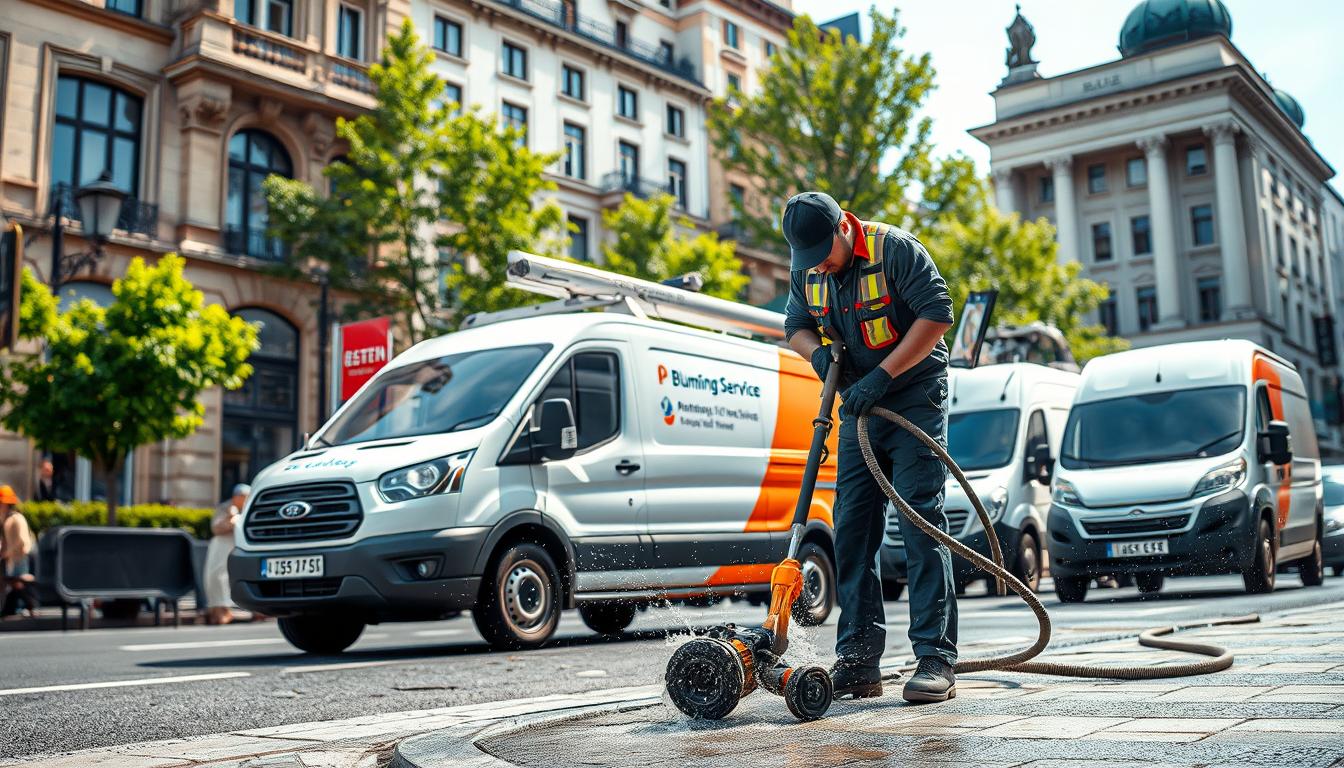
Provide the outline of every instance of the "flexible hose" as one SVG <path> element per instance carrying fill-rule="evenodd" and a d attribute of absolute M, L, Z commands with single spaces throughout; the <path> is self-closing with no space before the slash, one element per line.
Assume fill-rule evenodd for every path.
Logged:
<path fill-rule="evenodd" d="M 864 461 L 883 492 L 904 516 L 922 531 L 997 580 L 999 594 L 1004 594 L 1005 584 L 1020 596 L 1034 612 L 1039 624 L 1038 636 L 1029 648 L 1008 655 L 962 661 L 954 664 L 954 671 L 960 673 L 997 670 L 1064 676 L 1133 680 L 1165 678 L 1207 674 L 1227 669 L 1233 664 L 1234 655 L 1224 648 L 1210 644 L 1162 638 L 1179 630 L 1196 627 L 1259 622 L 1256 615 L 1148 629 L 1139 636 L 1138 642 L 1144 646 L 1203 655 L 1211 658 L 1183 664 L 1156 666 L 1097 666 L 1030 661 L 1047 648 L 1051 634 L 1050 617 L 1035 593 L 1005 568 L 999 542 L 988 514 L 961 469 L 941 445 L 918 427 L 897 413 L 883 407 L 873 407 L 869 413 L 859 417 L 857 423 L 858 442 Z M 898 494 L 879 465 L 870 441 L 868 423 L 871 415 L 880 416 L 905 429 L 933 451 L 948 468 L 964 490 L 989 538 L 993 560 L 985 557 L 923 518 Z M 898 672 L 883 679 L 900 677 Z"/>

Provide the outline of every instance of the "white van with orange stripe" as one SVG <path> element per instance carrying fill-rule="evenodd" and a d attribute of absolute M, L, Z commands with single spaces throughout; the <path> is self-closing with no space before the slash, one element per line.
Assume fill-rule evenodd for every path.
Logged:
<path fill-rule="evenodd" d="M 1222 340 L 1142 348 L 1093 359 L 1085 367 L 1068 419 L 1054 477 L 1047 543 L 1057 595 L 1066 603 L 1084 600 L 1090 580 L 1098 576 L 1133 575 L 1141 592 L 1158 592 L 1166 576 L 1241 573 L 1249 593 L 1273 591 L 1276 572 L 1286 565 L 1296 566 L 1306 586 L 1322 583 L 1322 488 L 1317 440 L 1303 383 L 1292 364 L 1249 340 Z"/>
<path fill-rule="evenodd" d="M 771 568 L 784 555 L 821 388 L 809 364 L 778 345 L 648 319 L 641 314 L 577 313 L 546 304 L 535 318 L 508 316 L 416 345 L 393 360 L 301 450 L 263 471 L 255 481 L 229 566 L 236 603 L 280 618 L 281 630 L 296 647 L 316 653 L 344 650 L 370 622 L 436 619 L 469 608 L 483 636 L 500 647 L 534 647 L 550 638 L 563 608 L 577 607 L 590 627 L 602 633 L 619 632 L 649 602 L 767 591 Z M 835 593 L 831 527 L 836 462 L 823 464 L 801 555 L 808 586 L 794 613 L 804 623 L 821 623 L 830 611 Z M 669 316 L 688 311 L 676 293 L 653 299 L 633 280 L 617 291 Z M 597 281 L 596 270 L 531 259 L 532 267 Z M 692 294 L 702 312 L 731 312 L 740 326 L 745 309 Z M 753 309 L 747 318 L 782 336 L 782 316 Z"/>

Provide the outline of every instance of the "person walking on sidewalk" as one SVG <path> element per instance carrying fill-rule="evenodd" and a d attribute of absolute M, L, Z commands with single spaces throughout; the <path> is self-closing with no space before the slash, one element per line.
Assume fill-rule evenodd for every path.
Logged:
<path fill-rule="evenodd" d="M 212 537 L 208 546 L 205 567 L 205 580 L 204 589 L 207 606 L 206 620 L 208 624 L 229 624 L 232 620 L 230 588 L 227 567 L 228 557 L 234 547 L 234 528 L 239 521 L 251 490 L 249 485 L 239 483 L 233 487 L 231 497 L 219 505 L 212 519 L 211 526 Z"/>
<path fill-rule="evenodd" d="M 864 462 L 857 439 L 857 418 L 876 405 L 897 412 L 946 447 L 948 349 L 942 337 L 953 324 L 952 303 L 944 280 L 926 249 L 912 234 L 883 223 L 862 221 L 823 192 L 804 192 L 789 200 L 781 225 L 791 254 L 791 285 L 784 326 L 790 347 L 810 362 L 823 381 L 832 359 L 823 338 L 844 343 L 834 536 L 838 575 L 839 629 L 832 673 L 836 697 L 872 697 L 883 693 L 879 665 L 885 646 L 885 619 L 877 557 L 885 529 L 886 498 Z M 950 552 L 898 514 L 908 565 L 910 616 L 909 638 L 919 666 L 904 688 L 902 697 L 911 702 L 944 701 L 955 696 L 957 613 Z M 893 423 L 878 417 L 869 421 L 869 435 L 880 465 L 897 491 L 920 515 L 946 532 L 943 504 L 946 467 L 928 447 Z"/>
<path fill-rule="evenodd" d="M 0 617 L 7 617 L 19 613 L 21 604 L 29 617 L 35 616 L 36 600 L 33 594 L 34 578 L 29 569 L 29 557 L 34 545 L 34 540 L 25 516 L 18 509 L 19 499 L 10 485 L 0 485 L 0 563 L 3 567 L 4 582 L 7 589 L 0 611 Z"/>

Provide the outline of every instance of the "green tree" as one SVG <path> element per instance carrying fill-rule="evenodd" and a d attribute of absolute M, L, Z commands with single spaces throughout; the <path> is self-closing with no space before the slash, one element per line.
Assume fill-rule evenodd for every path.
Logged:
<path fill-rule="evenodd" d="M 604 227 L 612 234 L 612 239 L 602 247 L 605 258 L 604 268 L 614 272 L 644 279 L 658 281 L 698 271 L 704 279 L 703 294 L 736 301 L 749 279 L 742 271 L 741 261 L 735 254 L 735 244 L 730 241 L 720 241 L 716 233 L 701 233 L 692 238 L 679 233 L 694 231 L 689 219 L 674 214 L 675 197 L 660 194 L 643 201 L 628 193 L 617 210 L 603 212 Z"/>
<path fill-rule="evenodd" d="M 252 372 L 246 360 L 257 347 L 257 328 L 216 305 L 205 305 L 203 295 L 183 277 L 184 259 L 171 253 L 151 267 L 138 257 L 112 286 L 113 302 L 104 309 L 85 299 L 61 313 L 50 290 L 25 270 L 22 283 L 21 336 L 45 342 L 45 355 L 10 357 L 0 364 L 0 424 L 31 439 L 45 450 L 76 453 L 90 460 L 106 481 L 109 525 L 115 525 L 120 475 L 128 455 L 138 446 L 192 434 L 203 422 L 204 406 L 198 398 L 201 391 L 217 386 L 236 390 Z"/>
<path fill-rule="evenodd" d="M 349 313 L 388 312 L 411 344 L 442 327 L 444 311 L 470 312 L 526 303 L 531 297 L 502 288 L 508 249 L 548 247 L 543 233 L 560 228 L 562 214 L 554 204 L 533 206 L 537 194 L 555 187 L 541 175 L 558 157 L 529 152 L 517 131 L 499 129 L 494 119 L 443 101 L 444 84 L 431 68 L 435 54 L 420 43 L 409 20 L 389 38 L 380 62 L 369 68 L 377 102 L 372 110 L 352 120 L 338 119 L 336 133 L 349 147 L 342 160 L 324 170 L 331 192 L 325 196 L 306 183 L 274 176 L 264 182 L 274 234 L 291 247 L 286 270 L 296 273 L 314 262 L 327 265 L 332 286 L 360 297 L 346 309 Z M 445 296 L 440 248 L 457 255 Z"/>

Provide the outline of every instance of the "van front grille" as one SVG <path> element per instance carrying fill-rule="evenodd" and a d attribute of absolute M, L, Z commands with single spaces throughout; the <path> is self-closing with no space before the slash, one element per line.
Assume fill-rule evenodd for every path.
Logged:
<path fill-rule="evenodd" d="M 961 535 L 965 528 L 971 514 L 969 510 L 957 509 L 949 509 L 944 511 L 948 519 L 948 533 L 955 537 Z M 899 521 L 900 511 L 889 505 L 886 526 L 886 538 L 888 544 L 899 545 L 903 543 Z"/>
<path fill-rule="evenodd" d="M 292 579 L 250 582 L 253 591 L 259 598 L 270 599 L 309 597 L 325 597 L 337 594 L 343 581 L 342 576 L 332 578 Z"/>
<path fill-rule="evenodd" d="M 1161 517 L 1132 517 L 1108 520 L 1082 520 L 1082 526 L 1089 536 L 1122 536 L 1152 534 L 1164 534 L 1183 529 L 1189 521 L 1190 514 L 1180 514 Z"/>
<path fill-rule="evenodd" d="M 307 541 L 344 538 L 353 534 L 362 522 L 362 507 L 354 484 L 349 482 L 323 482 L 272 488 L 261 492 L 251 506 L 244 525 L 245 538 L 252 542 L 262 543 Z M 298 501 L 309 508 L 302 516 L 288 518 L 281 515 L 281 510 Z"/>

